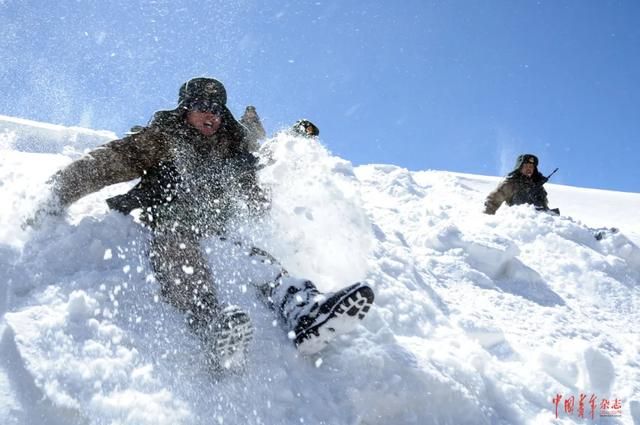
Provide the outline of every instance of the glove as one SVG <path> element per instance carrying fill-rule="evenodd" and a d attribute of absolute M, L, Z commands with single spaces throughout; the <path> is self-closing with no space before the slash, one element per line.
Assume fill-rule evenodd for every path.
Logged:
<path fill-rule="evenodd" d="M 63 215 L 64 209 L 56 196 L 52 195 L 40 203 L 33 214 L 25 218 L 21 226 L 22 230 L 27 230 L 27 228 L 38 229 L 42 226 L 43 221 L 48 217 L 54 216 L 58 217 Z"/>
<path fill-rule="evenodd" d="M 265 189 L 256 186 L 253 191 L 249 198 L 249 212 L 250 216 L 255 217 L 261 217 L 265 215 L 271 208 L 271 200 L 270 193 Z"/>

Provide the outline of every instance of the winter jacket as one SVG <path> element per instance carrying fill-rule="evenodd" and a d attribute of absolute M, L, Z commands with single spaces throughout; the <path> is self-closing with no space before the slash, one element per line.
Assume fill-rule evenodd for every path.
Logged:
<path fill-rule="evenodd" d="M 219 232 L 225 221 L 234 213 L 238 203 L 252 210 L 258 209 L 265 198 L 256 181 L 256 158 L 248 151 L 247 130 L 227 111 L 223 117 L 222 125 L 216 134 L 206 137 L 185 122 L 184 112 L 177 110 L 157 112 L 151 123 L 140 131 L 124 138 L 110 142 L 94 150 L 57 173 L 53 179 L 53 189 L 62 206 L 67 206 L 82 197 L 110 185 L 140 178 L 139 183 L 127 193 L 106 200 L 110 207 L 126 214 L 137 208 L 142 208 L 141 219 L 152 227 L 179 224 L 186 228 L 200 227 L 202 232 Z"/>
<path fill-rule="evenodd" d="M 487 214 L 494 214 L 504 201 L 509 206 L 515 205 L 531 204 L 542 210 L 549 210 L 548 203 L 547 193 L 543 186 L 547 179 L 536 170 L 531 178 L 525 176 L 517 168 L 507 176 L 504 181 L 500 183 L 496 189 L 487 196 L 485 203 L 485 208 L 484 212 Z"/>

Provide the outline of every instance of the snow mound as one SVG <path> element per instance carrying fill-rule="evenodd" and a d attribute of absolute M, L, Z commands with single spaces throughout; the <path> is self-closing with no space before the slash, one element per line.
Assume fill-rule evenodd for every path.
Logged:
<path fill-rule="evenodd" d="M 113 132 L 105 131 L 99 131 L 77 127 L 67 127 L 28 120 L 0 115 L 0 150 L 11 150 L 36 153 L 56 153 L 72 155 L 76 152 L 80 152 L 100 145 L 117 137 Z"/>
<path fill-rule="evenodd" d="M 246 370 L 225 377 L 213 376 L 205 368 L 203 348 L 185 325 L 183 315 L 162 301 L 147 259 L 148 234 L 132 219 L 107 210 L 103 200 L 131 185 L 108 188 L 75 204 L 66 217 L 49 219 L 38 232 L 20 230 L 20 221 L 42 194 L 46 178 L 105 135 L 90 132 L 70 150 L 61 134 L 85 132 L 75 129 L 56 130 L 39 140 L 47 146 L 29 146 L 24 135 L 42 130 L 23 123 L 0 149 L 0 193 L 6 205 L 0 209 L 0 421 L 4 424 L 301 424 L 471 424 L 584 423 L 577 410 L 566 412 L 563 400 L 583 396 L 622 402 L 619 417 L 602 420 L 625 424 L 640 424 L 640 364 L 639 335 L 640 225 L 635 219 L 640 195 L 578 189 L 549 185 L 550 200 L 566 214 L 561 217 L 537 212 L 526 206 L 500 209 L 495 217 L 481 213 L 483 199 L 500 179 L 435 171 L 412 172 L 392 165 L 355 166 L 333 155 L 316 141 L 279 133 L 261 149 L 266 161 L 259 178 L 274 196 L 271 215 L 259 224 L 239 223 L 237 238 L 271 251 L 292 274 L 312 278 L 325 291 L 359 280 L 370 281 L 376 293 L 375 306 L 359 328 L 316 356 L 300 357 L 281 328 L 277 316 L 260 301 L 252 287 L 241 282 L 241 271 L 233 270 L 234 279 L 226 279 L 219 292 L 248 311 L 256 329 Z M 204 242 L 213 269 L 223 273 L 233 267 L 214 238 Z M 612 222 L 587 207 L 587 197 L 607 200 L 621 219 Z M 597 241 L 592 226 L 619 228 Z M 561 395 L 557 419 L 553 398 Z M 601 420 L 599 403 L 594 416 Z"/>

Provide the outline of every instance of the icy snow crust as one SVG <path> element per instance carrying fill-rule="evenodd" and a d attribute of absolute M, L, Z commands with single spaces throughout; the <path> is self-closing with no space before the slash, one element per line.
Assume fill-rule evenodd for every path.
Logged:
<path fill-rule="evenodd" d="M 552 204 L 561 208 L 565 217 L 540 214 L 527 207 L 501 208 L 495 217 L 481 214 L 482 200 L 500 179 L 435 171 L 412 172 L 391 165 L 354 166 L 332 155 L 316 142 L 280 133 L 264 147 L 273 161 L 260 172 L 274 199 L 271 217 L 261 224 L 238 223 L 238 239 L 268 249 L 293 274 L 312 278 L 325 291 L 365 278 L 376 289 L 376 305 L 359 329 L 312 358 L 299 356 L 271 312 L 261 303 L 214 239 L 205 242 L 213 269 L 224 278 L 221 295 L 250 311 L 256 331 L 245 372 L 216 379 L 206 371 L 199 341 L 187 331 L 180 314 L 162 301 L 145 256 L 149 237 L 133 218 L 107 211 L 103 198 L 126 190 L 131 184 L 113 186 L 76 203 L 65 218 L 50 219 L 37 232 L 20 230 L 20 221 L 43 195 L 47 177 L 87 149 L 113 138 L 112 134 L 37 126 L 24 122 L 5 131 L 0 148 L 0 313 L 0 423 L 7 424 L 445 424 L 640 423 L 639 288 L 640 195 L 547 185 Z M 583 420 L 561 409 L 557 420 L 552 399 L 557 394 L 578 396 L 582 393 L 623 401 L 621 417 Z M 618 226 L 622 231 L 597 242 L 588 226 Z M 91 135 L 81 147 L 58 136 L 75 132 Z M 23 141 L 34 131 L 40 138 L 36 148 Z"/>

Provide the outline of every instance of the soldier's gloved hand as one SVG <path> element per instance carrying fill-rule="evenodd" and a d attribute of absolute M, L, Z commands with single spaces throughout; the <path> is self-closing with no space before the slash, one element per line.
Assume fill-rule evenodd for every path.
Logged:
<path fill-rule="evenodd" d="M 249 212 L 252 217 L 261 217 L 265 215 L 271 208 L 271 198 L 269 193 L 266 189 L 260 188 L 256 188 L 252 194 L 250 198 Z"/>
<path fill-rule="evenodd" d="M 34 212 L 25 218 L 21 226 L 22 230 L 27 230 L 28 228 L 39 229 L 42 225 L 43 221 L 48 217 L 55 216 L 60 216 L 64 214 L 64 209 L 56 196 L 52 195 L 40 203 L 39 203 Z"/>

